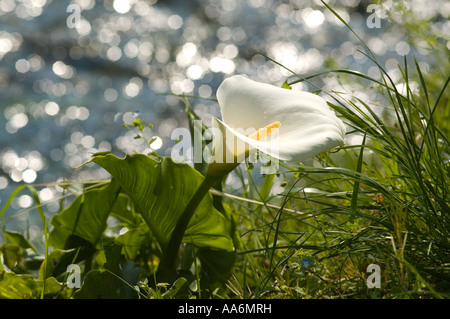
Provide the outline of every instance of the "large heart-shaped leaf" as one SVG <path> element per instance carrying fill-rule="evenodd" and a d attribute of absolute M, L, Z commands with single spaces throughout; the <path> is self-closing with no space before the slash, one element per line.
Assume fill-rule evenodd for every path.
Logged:
<path fill-rule="evenodd" d="M 203 180 L 203 176 L 187 164 L 174 163 L 171 158 L 166 157 L 159 161 L 143 154 L 129 154 L 123 160 L 112 154 L 101 154 L 93 156 L 92 161 L 106 169 L 120 184 L 122 189 L 133 201 L 135 206 L 142 216 L 148 226 L 163 249 L 167 246 L 176 224 L 185 207 Z M 213 207 L 211 194 L 207 194 L 196 210 L 185 233 L 184 241 L 193 243 L 199 247 L 207 247 L 229 251 L 233 251 L 233 244 L 230 234 L 230 223 L 222 214 Z"/>

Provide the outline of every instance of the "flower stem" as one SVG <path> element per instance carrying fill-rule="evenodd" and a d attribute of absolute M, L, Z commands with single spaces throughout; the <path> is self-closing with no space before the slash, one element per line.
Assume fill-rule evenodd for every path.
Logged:
<path fill-rule="evenodd" d="M 158 267 L 158 272 L 166 274 L 166 276 L 173 277 L 170 279 L 175 279 L 176 273 L 176 268 L 178 259 L 178 255 L 182 240 L 190 220 L 201 201 L 211 188 L 221 177 L 207 174 L 195 193 L 185 208 L 177 223 L 167 246 L 163 253 L 161 261 Z"/>

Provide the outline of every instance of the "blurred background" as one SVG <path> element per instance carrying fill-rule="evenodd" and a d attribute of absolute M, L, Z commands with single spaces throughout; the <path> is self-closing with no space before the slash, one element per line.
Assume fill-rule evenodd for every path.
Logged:
<path fill-rule="evenodd" d="M 107 177 L 103 170 L 93 165 L 74 170 L 95 152 L 110 151 L 121 157 L 130 152 L 149 152 L 148 145 L 142 140 L 133 138 L 137 132 L 123 127 L 138 117 L 154 126 L 143 131 L 147 137 L 157 137 L 151 147 L 161 155 L 169 155 L 172 146 L 171 133 L 174 128 L 187 126 L 183 103 L 170 93 L 197 96 L 190 102 L 208 126 L 211 116 L 220 116 L 218 105 L 213 99 L 218 86 L 224 78 L 233 74 L 244 74 L 256 80 L 280 86 L 293 74 L 266 57 L 272 58 L 287 68 L 303 76 L 333 69 L 349 68 L 379 79 L 379 69 L 359 50 L 366 51 L 355 35 L 318 0 L 106 0 L 102 1 L 86 0 L 61 1 L 53 0 L 0 0 L 0 209 L 18 184 L 27 183 L 35 184 L 41 201 L 50 203 L 44 209 L 50 215 L 58 211 L 61 189 L 51 183 L 64 180 L 81 181 Z M 380 64 L 396 81 L 401 79 L 397 66 L 407 54 L 411 63 L 414 55 L 423 71 L 439 70 L 443 63 L 448 64 L 450 2 L 442 0 L 381 1 L 380 5 L 358 0 L 331 0 L 327 2 L 370 48 Z M 370 100 L 359 81 L 340 83 L 334 74 L 319 78 L 317 85 L 326 90 L 348 90 Z M 15 222 L 28 230 L 31 236 L 40 234 L 41 223 L 37 213 L 30 212 L 13 218 Z M 24 192 L 15 197 L 4 218 L 34 206 L 32 197 Z M 294 84 L 295 89 L 310 90 L 306 84 Z"/>

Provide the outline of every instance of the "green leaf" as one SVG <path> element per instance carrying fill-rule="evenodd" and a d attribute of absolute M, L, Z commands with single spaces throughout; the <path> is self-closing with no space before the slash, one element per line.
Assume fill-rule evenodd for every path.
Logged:
<path fill-rule="evenodd" d="M 116 201 L 113 207 L 111 212 L 111 216 L 113 216 L 119 220 L 125 227 L 131 228 L 135 228 L 140 226 L 143 222 L 141 215 L 135 211 L 134 206 L 129 196 L 121 192 L 116 199 Z"/>
<path fill-rule="evenodd" d="M 135 259 L 142 245 L 145 242 L 149 241 L 149 229 L 145 223 L 144 223 L 139 227 L 128 230 L 126 233 L 118 236 L 114 241 L 119 244 L 123 247 L 122 252 L 127 259 L 131 260 Z"/>
<path fill-rule="evenodd" d="M 38 253 L 37 249 L 36 249 L 32 243 L 21 234 L 17 232 L 5 230 L 4 233 L 5 238 L 5 242 L 8 243 L 14 244 L 24 249 L 28 249 L 28 248 L 32 250 L 36 253 Z"/>
<path fill-rule="evenodd" d="M 0 274 L 0 299 L 35 299 L 40 298 L 43 287 L 44 284 L 42 280 L 37 280 L 33 279 L 32 275 L 17 275 L 13 273 L 2 271 Z M 60 285 L 54 277 L 46 278 L 44 296 L 49 296 L 57 294 L 60 289 Z"/>
<path fill-rule="evenodd" d="M 67 250 L 55 249 L 47 256 L 51 262 L 49 262 L 45 270 L 42 264 L 40 270 L 39 278 L 45 278 L 53 276 L 53 277 L 57 277 L 63 273 L 67 271 L 67 267 L 71 264 L 77 262 L 76 257 L 78 254 L 78 249 L 71 249 Z M 44 270 L 48 271 L 44 274 Z"/>
<path fill-rule="evenodd" d="M 22 248 L 16 245 L 10 244 L 6 244 L 0 247 L 3 257 L 3 261 L 6 266 L 11 270 L 15 270 L 15 268 L 19 266 L 19 264 L 23 262 L 24 258 L 23 252 Z"/>
<path fill-rule="evenodd" d="M 282 84 L 282 88 L 291 90 L 293 88 L 288 84 L 287 80 Z"/>
<path fill-rule="evenodd" d="M 60 248 L 74 248 L 72 247 L 65 247 L 67 239 L 72 235 L 80 237 L 88 241 L 94 246 L 99 240 L 106 226 L 106 220 L 110 213 L 121 186 L 113 179 L 110 183 L 100 188 L 87 191 L 83 193 L 74 200 L 69 207 L 65 209 L 60 213 L 52 218 L 51 223 L 55 228 L 50 234 L 49 242 L 55 247 Z"/>
<path fill-rule="evenodd" d="M 183 98 L 182 100 L 185 104 L 185 109 L 191 135 L 191 139 L 194 149 L 199 148 L 203 150 L 209 146 L 208 138 L 202 138 L 206 136 L 205 134 L 208 128 L 202 121 L 200 116 L 196 113 L 194 109 L 189 102 L 187 98 Z M 203 156 L 200 158 L 194 158 L 194 168 L 203 175 L 206 175 L 207 170 L 209 165 Z M 213 204 L 216 209 L 223 213 L 223 208 L 222 197 L 213 195 Z M 217 190 L 222 191 L 222 181 L 218 181 L 214 186 Z"/>
<path fill-rule="evenodd" d="M 214 285 L 218 283 L 222 283 L 226 281 L 231 274 L 232 268 L 234 264 L 236 253 L 234 252 L 230 252 L 213 250 L 205 248 L 201 248 L 197 253 L 197 256 L 201 262 L 203 274 L 202 282 L 205 283 L 206 282 L 210 285 Z"/>
<path fill-rule="evenodd" d="M 192 144 L 195 148 L 200 147 L 203 151 L 207 146 L 207 139 L 203 138 L 207 129 L 208 129 L 196 112 L 194 110 L 187 100 L 184 100 L 186 107 L 185 111 L 187 116 L 191 137 Z M 203 156 L 200 158 L 194 158 L 194 168 L 201 173 L 204 174 L 207 172 L 208 164 L 205 160 Z"/>
<path fill-rule="evenodd" d="M 260 191 L 260 197 L 262 201 L 265 201 L 268 197 L 272 188 L 274 179 L 275 178 L 275 174 L 270 174 L 266 175 L 265 179 Z"/>
<path fill-rule="evenodd" d="M 160 162 L 145 155 L 139 154 L 129 154 L 123 159 L 110 154 L 95 157 L 91 160 L 106 169 L 120 184 L 123 191 L 127 193 L 161 246 L 166 247 L 177 222 L 185 207 L 203 180 L 203 176 L 197 171 L 188 165 L 175 163 L 168 157 L 162 158 Z M 198 247 L 209 247 L 229 251 L 233 250 L 233 244 L 230 234 L 230 223 L 222 214 L 213 207 L 211 194 L 207 194 L 198 207 L 186 230 L 184 240 L 188 242 L 192 242 Z"/>
<path fill-rule="evenodd" d="M 173 284 L 169 290 L 162 295 L 163 300 L 164 299 L 188 299 L 189 287 L 188 281 L 183 277 L 179 277 Z"/>
<path fill-rule="evenodd" d="M 352 224 L 354 221 L 354 214 L 357 214 L 356 213 L 358 202 L 359 185 L 360 185 L 359 181 L 355 181 L 352 194 L 351 205 L 351 211 L 353 215 L 350 216 L 349 220 Z M 366 133 L 363 138 L 363 139 L 358 160 L 357 165 L 356 172 L 361 173 L 362 169 L 363 157 L 366 138 Z"/>
<path fill-rule="evenodd" d="M 133 290 L 127 282 L 123 279 L 125 271 L 130 272 L 129 269 L 123 269 L 124 267 L 121 263 L 122 259 L 121 254 L 122 246 L 111 243 L 103 244 L 106 260 L 106 261 L 101 270 L 92 270 L 87 273 L 80 289 L 72 296 L 76 299 L 112 299 L 123 298 L 130 295 L 130 290 Z M 137 280 L 133 277 L 133 281 Z"/>

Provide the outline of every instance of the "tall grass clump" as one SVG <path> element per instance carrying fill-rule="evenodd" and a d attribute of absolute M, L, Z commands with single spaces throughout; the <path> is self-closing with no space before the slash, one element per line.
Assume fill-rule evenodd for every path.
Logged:
<path fill-rule="evenodd" d="M 359 141 L 348 144 L 335 153 L 321 155 L 297 167 L 287 166 L 277 175 L 286 190 L 276 196 L 268 196 L 267 185 L 275 178 L 267 176 L 260 187 L 243 185 L 243 197 L 252 194 L 259 205 L 243 200 L 231 204 L 235 211 L 242 211 L 243 205 L 251 215 L 242 218 L 247 222 L 247 230 L 241 238 L 243 242 L 242 274 L 236 274 L 229 284 L 230 290 L 241 297 L 254 296 L 322 298 L 450 298 L 450 210 L 449 191 L 450 177 L 449 118 L 450 114 L 448 86 L 450 78 L 443 67 L 434 74 L 424 72 L 415 58 L 405 58 L 403 65 L 397 65 L 400 77 L 396 79 L 378 63 L 375 56 L 356 34 L 366 48 L 365 57 L 379 69 L 379 77 L 375 78 L 352 70 L 333 70 L 305 77 L 294 73 L 287 86 L 303 82 L 315 85 L 312 81 L 323 76 L 334 77 L 347 84 L 356 82 L 365 87 L 363 94 L 349 94 L 341 90 L 318 91 L 329 98 L 329 104 L 348 126 L 348 140 Z M 372 263 L 379 267 L 379 287 L 370 286 Z M 325 4 L 339 18 L 337 13 Z M 352 33 L 351 28 L 341 19 Z"/>
<path fill-rule="evenodd" d="M 439 128 L 436 119 L 449 103 L 442 98 L 450 80 L 443 81 L 442 90 L 435 96 L 430 96 L 420 68 L 416 62 L 416 77 L 421 85 L 417 93 L 410 86 L 410 71 L 405 60 L 404 68 L 399 67 L 404 82 L 402 92 L 385 71 L 381 68 L 382 82 L 378 85 L 386 99 L 388 107 L 387 112 L 393 115 L 391 121 L 379 117 L 367 103 L 357 98 L 342 100 L 336 99 L 336 103 L 331 106 L 344 117 L 354 133 L 363 136 L 361 145 L 351 147 L 360 149 L 355 172 L 341 172 L 340 168 L 335 173 L 345 175 L 347 179 L 354 180 L 350 203 L 345 212 L 351 216 L 361 216 L 367 223 L 359 230 L 357 235 L 339 244 L 350 244 L 351 248 L 363 247 L 364 255 L 369 256 L 383 265 L 387 287 L 394 293 L 400 289 L 400 295 L 419 296 L 424 292 L 437 296 L 448 282 L 450 253 L 448 240 L 450 227 L 449 218 L 449 142 L 445 128 Z M 372 164 L 364 161 L 364 153 L 370 153 Z"/>

